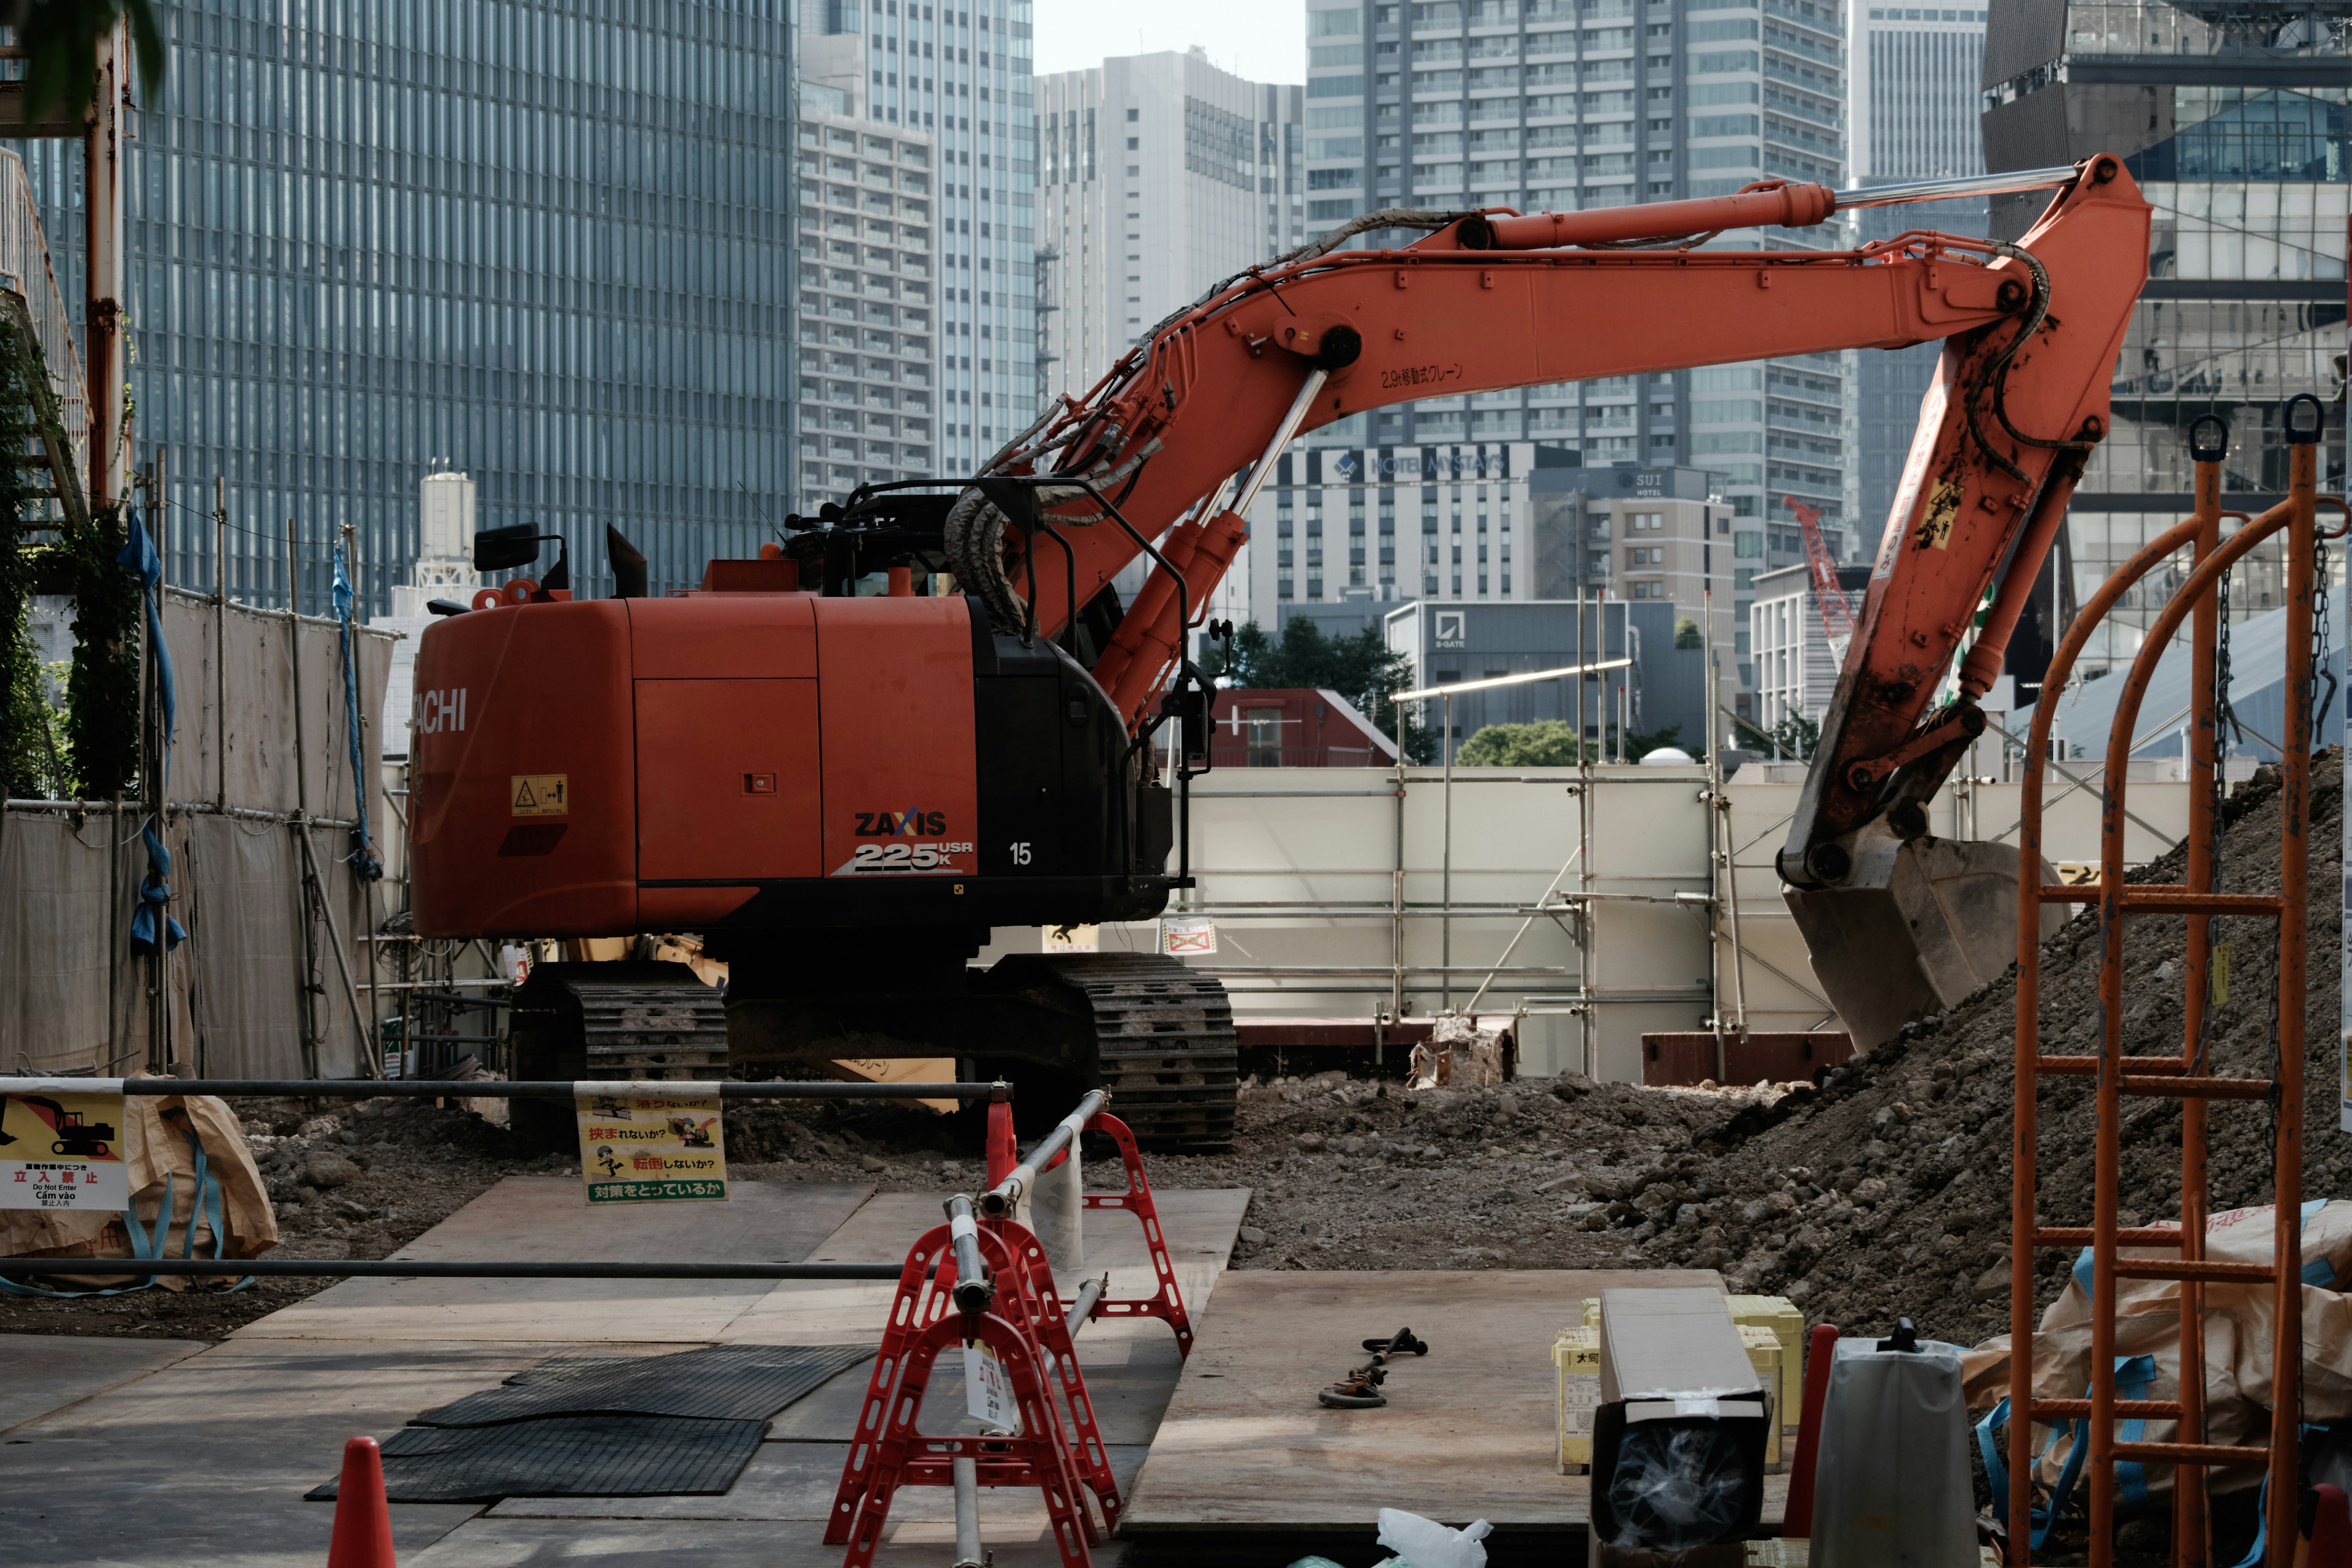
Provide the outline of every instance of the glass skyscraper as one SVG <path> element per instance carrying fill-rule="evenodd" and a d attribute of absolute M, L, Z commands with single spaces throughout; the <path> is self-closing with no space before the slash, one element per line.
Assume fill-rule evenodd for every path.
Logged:
<path fill-rule="evenodd" d="M 1983 173 L 1979 94 L 1987 16 L 1981 0 L 1950 7 L 1862 4 L 1855 6 L 1850 104 L 1853 184 L 1864 186 L 1972 175 Z M 1940 342 L 1896 351 L 1863 351 L 1853 353 L 1856 416 L 1853 462 L 1855 525 L 1850 540 L 1855 559 L 1872 559 L 1893 505 L 1921 407 L 1941 353 Z M 1858 238 L 1883 241 L 1915 228 L 1981 237 L 1986 232 L 1988 205 L 1979 199 L 1861 209 L 1855 216 Z"/>
<path fill-rule="evenodd" d="M 1366 210 L 1387 206 L 1568 210 L 1729 193 L 1769 174 L 1838 185 L 1844 167 L 1845 51 L 1841 7 L 1822 0 L 1309 0 L 1307 101 L 1307 232 L 1318 232 Z M 1318 444 L 1377 449 L 1459 444 L 1465 463 L 1506 442 L 1531 441 L 1573 448 L 1586 465 L 1711 469 L 1733 511 L 1738 626 L 1757 572 L 1802 560 L 1801 539 L 1784 503 L 1791 495 L 1822 510 L 1825 529 L 1842 542 L 1845 526 L 1847 386 L 1845 357 L 1833 353 L 1416 403 L 1341 421 L 1311 436 Z M 1827 247 L 1843 242 L 1838 229 L 1728 234 L 1716 247 Z M 1427 576 L 1398 592 L 1444 592 Z"/>
<path fill-rule="evenodd" d="M 2345 345 L 2347 226 L 2352 184 L 2352 39 L 2341 6 L 2312 11 L 2168 4 L 2164 0 L 1990 0 L 1983 123 L 1988 166 L 1998 171 L 2069 163 L 2104 151 L 2123 155 L 2155 210 L 2148 283 L 2134 313 L 2116 375 L 2112 433 L 2098 447 L 2072 503 L 2067 535 L 2078 602 L 2148 540 L 2189 512 L 2193 482 L 2187 429 L 2208 412 L 2228 420 L 2232 437 L 2224 466 L 2225 507 L 2253 512 L 2277 500 L 2285 486 L 2286 448 L 2278 422 L 2284 399 L 2309 392 L 2329 405 L 2319 489 L 2341 490 L 2345 410 L 2336 360 Z M 2137 595 L 2104 623 L 2083 661 L 2090 670 L 2131 655 L 2166 594 Z M 2232 616 L 2256 616 L 2283 603 L 2276 550 L 2233 574 Z M 2048 199 L 2041 193 L 1995 199 L 1993 234 L 2016 239 Z"/>
<path fill-rule="evenodd" d="M 438 465 L 468 470 L 478 483 L 481 526 L 530 522 L 568 538 L 575 586 L 604 591 L 604 523 L 618 525 L 647 554 L 654 589 L 698 583 L 708 556 L 749 553 L 791 504 L 793 413 L 795 75 L 790 0 L 679 0 L 656 7 L 484 0 L 192 0 L 162 7 L 170 69 L 158 102 L 140 107 L 128 147 L 128 374 L 137 463 L 168 448 L 167 570 L 174 584 L 212 587 L 214 476 L 227 483 L 229 592 L 252 601 L 283 603 L 286 520 L 296 521 L 305 608 L 325 609 L 328 547 L 341 525 L 356 528 L 368 608 L 380 610 L 418 547 L 417 481 Z M 23 143 L 68 298 L 79 298 L 79 144 Z"/>
<path fill-rule="evenodd" d="M 808 79 L 842 91 L 848 114 L 931 136 L 938 153 L 937 223 L 939 409 L 937 473 L 968 475 L 1032 421 L 1039 406 L 1035 219 L 1036 142 L 1030 0 L 979 0 L 968 8 L 908 0 L 806 0 L 802 37 Z"/>

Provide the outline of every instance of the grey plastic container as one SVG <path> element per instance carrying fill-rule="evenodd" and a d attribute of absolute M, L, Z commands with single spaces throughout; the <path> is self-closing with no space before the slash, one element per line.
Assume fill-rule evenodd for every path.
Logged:
<path fill-rule="evenodd" d="M 1836 1341 L 1822 1417 L 1810 1558 L 1812 1568 L 1977 1568 L 1978 1561 L 1960 1350 L 1948 1344 L 1921 1339 L 1914 1351 L 1880 1350 L 1878 1339 Z"/>

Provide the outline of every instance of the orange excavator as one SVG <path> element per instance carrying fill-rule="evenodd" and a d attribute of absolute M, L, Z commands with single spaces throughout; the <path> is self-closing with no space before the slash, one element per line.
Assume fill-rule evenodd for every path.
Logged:
<path fill-rule="evenodd" d="M 1208 682 L 1186 650 L 1276 458 L 1302 431 L 1405 400 L 1836 350 L 1946 344 L 1780 868 L 1822 983 L 1865 1045 L 2000 973 L 2013 944 L 2014 850 L 1928 839 L 1923 806 L 1984 722 L 1978 710 L 2090 449 L 2106 431 L 2109 379 L 2146 270 L 2150 210 L 2116 158 L 1969 186 L 2056 191 L 2042 218 L 2015 245 L 1917 231 L 1852 250 L 1703 249 L 1727 229 L 1820 226 L 1843 206 L 1950 196 L 1952 184 L 1848 193 L 1772 180 L 1725 197 L 1562 214 L 1381 210 L 1221 285 L 1160 324 L 1083 398 L 1064 398 L 969 479 L 870 486 L 787 526 L 772 559 L 710 562 L 699 589 L 647 597 L 641 557 L 608 534 L 619 597 L 592 601 L 520 578 L 427 630 L 418 653 L 414 835 L 415 929 L 432 936 L 598 936 L 694 930 L 731 966 L 723 1008 L 730 1064 L 923 1055 L 1112 1087 L 1136 1130 L 1161 1147 L 1215 1148 L 1230 1139 L 1234 1073 L 1230 1008 L 1216 984 L 1166 958 L 1030 953 L 971 967 L 992 928 L 1149 920 L 1188 879 L 1185 784 L 1207 766 Z M 623 1048 L 605 1052 L 551 1026 L 525 1076 L 640 1076 L 659 1054 L 615 1023 Z M 478 537 L 482 569 L 525 565 L 539 548 L 528 526 Z M 1930 705 L 1989 596 L 1951 703 Z M 1124 606 L 1113 579 L 1139 558 L 1154 570 Z M 1416 229 L 1423 237 L 1393 247 L 1359 237 Z"/>

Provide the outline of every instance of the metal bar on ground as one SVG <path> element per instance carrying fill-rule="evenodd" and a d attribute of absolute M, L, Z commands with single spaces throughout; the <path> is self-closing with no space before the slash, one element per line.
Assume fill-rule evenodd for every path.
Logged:
<path fill-rule="evenodd" d="M 897 1280 L 905 1264 L 845 1262 L 785 1263 L 598 1262 L 352 1259 L 43 1258 L 0 1258 L 0 1275 L 86 1275 L 142 1278 L 157 1275 L 369 1278 Z"/>
<path fill-rule="evenodd" d="M 226 1098 L 261 1097 L 374 1099 L 381 1098 L 572 1098 L 582 1085 L 570 1080 L 418 1079 L 380 1081 L 361 1079 L 205 1079 L 152 1078 L 115 1080 L 89 1078 L 0 1077 L 0 1094 L 53 1091 L 58 1088 L 150 1096 L 197 1094 Z M 664 1095 L 729 1100 L 1012 1099 L 1012 1086 L 1003 1082 L 915 1082 L 664 1080 L 658 1085 Z"/>
<path fill-rule="evenodd" d="M 985 1568 L 988 1560 L 983 1549 L 980 1527 L 976 1458 L 960 1456 L 951 1459 L 957 1555 L 952 1568 Z"/>

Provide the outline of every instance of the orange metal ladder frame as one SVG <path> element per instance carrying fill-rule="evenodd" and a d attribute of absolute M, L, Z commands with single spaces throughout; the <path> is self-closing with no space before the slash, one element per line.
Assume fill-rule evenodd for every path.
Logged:
<path fill-rule="evenodd" d="M 2042 781 L 2056 707 L 2039 702 L 2025 759 L 2021 835 L 2011 1285 L 2009 1563 L 2030 1562 L 2033 1418 L 2088 1419 L 2090 1563 L 2111 1563 L 2116 1460 L 2175 1463 L 2175 1559 L 2181 1568 L 2201 1568 L 2208 1559 L 2203 1471 L 2213 1465 L 2261 1465 L 2268 1471 L 2267 1554 L 2273 1563 L 2291 1563 L 2296 1542 L 2300 1338 L 2274 1335 L 2271 1436 L 2266 1447 L 2116 1441 L 2117 1419 L 2174 1419 L 2182 1437 L 2203 1435 L 2202 1289 L 2205 1279 L 2263 1279 L 2273 1284 L 2277 1321 L 2298 1321 L 2308 792 L 2311 714 L 2302 697 L 2310 689 L 2316 447 L 2292 445 L 2289 497 L 2221 542 L 2220 462 L 2197 464 L 2196 513 L 2144 547 L 2084 605 L 2044 675 L 2043 693 L 2059 690 L 2095 626 L 2138 581 L 2182 548 L 2193 549 L 2194 569 L 2145 637 L 2115 711 L 2103 784 L 2101 877 L 2092 887 L 2042 884 Z M 2213 592 L 2221 574 L 2282 528 L 2288 532 L 2286 713 L 2283 770 L 2282 889 L 2276 896 L 2214 892 L 2211 840 L 2215 759 L 2213 658 L 2220 610 Z M 2127 765 L 2141 700 L 2166 646 L 2194 613 L 2187 881 L 2179 885 L 2125 885 L 2122 854 Z M 2269 915 L 2278 921 L 2279 1080 L 2220 1078 L 2200 1070 L 2212 917 Z M 2273 1262 L 2268 1266 L 2212 1263 L 2202 1257 L 2208 1203 L 2204 1104 L 2210 1099 L 2266 1100 L 2278 1097 Z M 2044 903 L 2095 901 L 2102 914 L 2101 1051 L 2098 1057 L 2043 1058 L 2039 1049 L 2040 914 Z M 2189 915 L 2184 1040 L 2179 1057 L 2124 1057 L 2120 1003 L 2123 923 L 2126 912 Z M 2095 1077 L 2098 1083 L 2093 1225 L 2040 1228 L 2035 1217 L 2037 1079 L 2043 1074 Z M 2086 1246 L 2093 1253 L 2091 1386 L 2088 1399 L 2037 1399 L 2032 1395 L 2034 1252 Z M 2172 1097 L 2183 1100 L 2181 1226 L 2119 1228 L 2121 1098 Z M 2119 1401 L 2115 1395 L 2116 1279 L 2122 1276 L 2180 1280 L 2180 1385 L 2177 1400 Z M 2122 1246 L 2179 1248 L 2179 1261 L 2117 1258 Z"/>

